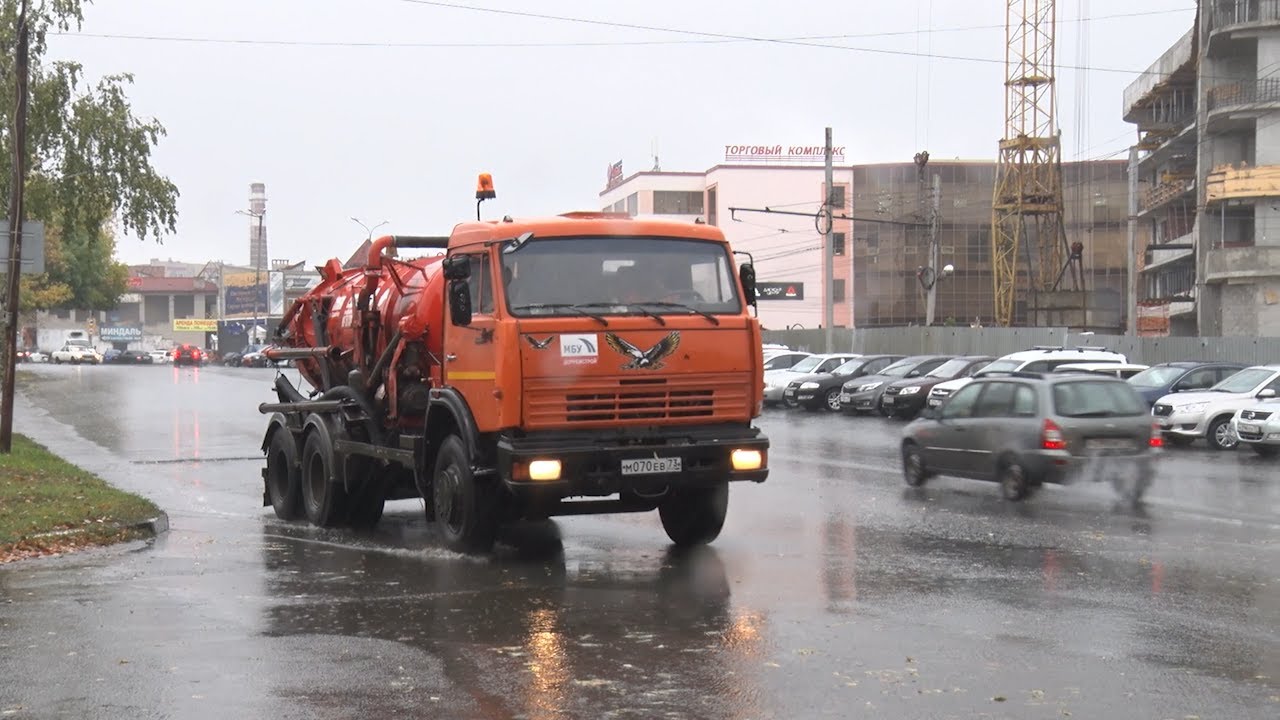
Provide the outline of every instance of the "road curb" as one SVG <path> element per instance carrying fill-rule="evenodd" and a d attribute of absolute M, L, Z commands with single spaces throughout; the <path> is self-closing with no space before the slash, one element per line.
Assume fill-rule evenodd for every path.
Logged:
<path fill-rule="evenodd" d="M 170 522 L 169 517 L 165 511 L 161 510 L 155 517 L 130 525 L 128 529 L 144 530 L 150 532 L 152 536 L 158 536 L 169 531 L 170 527 Z"/>

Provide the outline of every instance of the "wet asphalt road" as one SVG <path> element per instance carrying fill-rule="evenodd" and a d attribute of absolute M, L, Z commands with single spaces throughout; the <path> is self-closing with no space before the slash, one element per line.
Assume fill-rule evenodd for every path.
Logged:
<path fill-rule="evenodd" d="M 152 542 L 0 568 L 0 717 L 207 718 L 775 718 L 870 717 L 951 718 L 1277 718 L 1280 710 L 1280 466 L 1247 455 L 1171 450 L 1144 509 L 1123 509 L 1104 486 L 1048 488 L 1024 505 L 1005 503 L 995 486 L 943 478 L 916 492 L 901 484 L 895 452 L 895 422 L 771 411 L 761 421 L 773 441 L 771 478 L 761 486 L 734 486 L 726 530 L 712 547 L 686 555 L 671 553 L 655 514 L 572 518 L 514 529 L 491 559 L 463 558 L 438 548 L 414 501 L 393 502 L 379 528 L 367 535 L 281 523 L 261 503 L 258 402 L 270 399 L 271 370 L 36 366 L 23 372 L 18 427 L 74 461 L 158 502 L 171 515 L 172 531 Z"/>

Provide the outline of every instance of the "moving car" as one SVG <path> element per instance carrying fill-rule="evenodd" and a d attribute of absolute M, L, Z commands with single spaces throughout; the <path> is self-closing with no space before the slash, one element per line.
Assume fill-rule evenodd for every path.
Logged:
<path fill-rule="evenodd" d="M 190 365 L 199 366 L 204 361 L 204 352 L 199 348 L 190 344 L 184 344 L 177 347 L 173 352 L 173 362 L 175 366 L 182 365 Z"/>
<path fill-rule="evenodd" d="M 840 395 L 843 384 L 850 379 L 877 374 L 903 357 L 899 355 L 869 355 L 852 359 L 834 369 L 831 373 L 803 376 L 792 381 L 784 393 L 784 399 L 788 406 L 803 407 L 809 410 L 826 409 L 830 411 L 840 411 Z"/>
<path fill-rule="evenodd" d="M 151 354 L 145 351 L 137 350 L 127 350 L 118 353 L 113 361 L 116 364 L 128 364 L 133 365 L 150 364 L 154 364 L 155 361 Z"/>
<path fill-rule="evenodd" d="M 774 405 L 783 402 L 785 390 L 792 381 L 806 375 L 828 373 L 849 360 L 861 356 L 853 353 L 832 353 L 813 355 L 800 361 L 788 369 L 767 370 L 764 374 L 764 405 Z"/>
<path fill-rule="evenodd" d="M 1174 393 L 1202 391 L 1210 388 L 1247 367 L 1243 364 L 1229 363 L 1209 363 L 1197 361 L 1180 361 L 1155 365 L 1129 379 L 1130 384 L 1142 395 L 1149 405 L 1153 405 L 1164 396 Z"/>
<path fill-rule="evenodd" d="M 49 362 L 50 358 L 49 354 L 43 352 L 37 349 L 31 349 L 27 350 L 19 350 L 15 356 L 16 362 L 44 363 Z"/>
<path fill-rule="evenodd" d="M 949 360 L 922 377 L 908 378 L 891 383 L 886 387 L 880 399 L 880 410 L 885 416 L 907 419 L 914 418 L 925 409 L 930 391 L 938 384 L 958 378 L 967 378 L 980 371 L 996 359 L 989 356 L 962 356 Z"/>
<path fill-rule="evenodd" d="M 1006 376 L 977 379 L 951 396 L 938 410 L 931 409 L 904 430 L 901 451 L 905 483 L 916 488 L 937 474 L 998 482 L 1005 499 L 1021 500 L 1043 483 L 1066 483 L 1079 480 L 1110 481 L 1122 497 L 1136 503 L 1150 485 L 1154 472 L 1154 461 L 1163 440 L 1147 411 L 1146 404 L 1132 387 L 1120 379 L 1079 374 L 1047 375 L 1016 372 Z"/>
<path fill-rule="evenodd" d="M 1235 374 L 1206 391 L 1169 394 L 1157 401 L 1151 412 L 1158 420 L 1165 438 L 1171 444 L 1185 446 L 1201 438 L 1205 438 L 1212 449 L 1229 450 L 1237 447 L 1238 441 L 1231 423 L 1236 412 L 1251 405 L 1257 400 L 1275 398 L 1280 390 L 1280 365 L 1267 365 L 1247 368 Z"/>
<path fill-rule="evenodd" d="M 1054 372 L 1063 373 L 1074 373 L 1099 374 L 1126 380 L 1150 367 L 1146 365 L 1125 363 L 1072 363 L 1058 366 Z"/>
<path fill-rule="evenodd" d="M 1109 351 L 1104 348 L 1080 346 L 1071 350 L 1061 346 L 1037 346 L 1031 350 L 1017 352 L 1000 357 L 975 377 L 1016 372 L 1048 373 L 1063 365 L 1082 363 L 1111 363 L 1128 364 L 1126 355 Z M 942 400 L 971 382 L 972 378 L 959 378 L 935 386 L 929 396 L 929 407 L 938 407 Z"/>
<path fill-rule="evenodd" d="M 915 379 L 920 378 L 952 359 L 953 356 L 919 355 L 907 357 L 894 363 L 878 374 L 847 381 L 843 385 L 840 398 L 841 410 L 850 414 L 864 414 L 881 409 L 881 396 L 888 385 L 902 379 Z"/>
<path fill-rule="evenodd" d="M 67 363 L 76 364 L 102 364 L 103 357 L 93 348 L 81 345 L 69 344 L 51 354 L 53 362 L 57 364 Z"/>
<path fill-rule="evenodd" d="M 1232 428 L 1241 446 L 1246 446 L 1262 457 L 1274 457 L 1280 454 L 1280 399 L 1270 398 L 1250 405 L 1238 410 L 1232 419 Z"/>
<path fill-rule="evenodd" d="M 152 357 L 154 363 L 158 364 L 163 363 L 168 363 L 172 361 L 172 351 L 168 352 L 161 350 L 152 350 L 147 353 Z"/>

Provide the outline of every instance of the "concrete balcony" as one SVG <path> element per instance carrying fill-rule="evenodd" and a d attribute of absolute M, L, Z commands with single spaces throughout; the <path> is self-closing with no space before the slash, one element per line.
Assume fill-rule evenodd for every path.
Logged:
<path fill-rule="evenodd" d="M 1250 247 L 1229 247 L 1208 251 L 1205 266 L 1205 280 L 1210 283 L 1250 282 L 1259 279 L 1280 277 L 1280 246 L 1254 246 Z"/>
<path fill-rule="evenodd" d="M 1176 177 L 1167 180 L 1142 192 L 1139 200 L 1140 214 L 1148 213 L 1179 199 L 1190 195 L 1195 189 L 1195 177 Z"/>
<path fill-rule="evenodd" d="M 1238 32 L 1264 29 L 1268 26 L 1280 27 L 1280 0 L 1217 0 L 1211 9 L 1206 12 L 1206 18 L 1209 22 L 1211 39 L 1226 34 L 1234 34 Z"/>
<path fill-rule="evenodd" d="M 1248 80 L 1219 84 L 1209 89 L 1206 94 L 1207 108 L 1211 122 L 1215 117 L 1229 114 L 1248 114 L 1254 116 L 1280 109 L 1280 79 L 1274 78 Z"/>
<path fill-rule="evenodd" d="M 1272 165 L 1253 167 L 1234 167 L 1226 165 L 1214 168 L 1205 179 L 1206 202 L 1211 204 L 1225 201 L 1276 197 L 1280 197 L 1280 165 Z"/>

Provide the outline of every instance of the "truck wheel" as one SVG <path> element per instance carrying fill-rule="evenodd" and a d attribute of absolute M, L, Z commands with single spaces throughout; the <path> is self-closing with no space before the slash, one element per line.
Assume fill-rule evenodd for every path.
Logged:
<path fill-rule="evenodd" d="M 304 444 L 301 477 L 304 510 L 310 522 L 318 527 L 335 527 L 343 521 L 348 499 L 344 488 L 334 480 L 335 459 L 326 422 L 311 428 Z"/>
<path fill-rule="evenodd" d="M 446 546 L 453 551 L 467 554 L 488 552 L 495 542 L 498 525 L 497 487 L 495 482 L 477 482 L 474 477 L 464 444 L 457 435 L 449 435 L 441 444 L 434 466 L 431 503 L 434 509 L 436 525 Z"/>
<path fill-rule="evenodd" d="M 268 497 L 278 518 L 289 521 L 301 518 L 303 514 L 301 472 L 298 465 L 298 447 L 293 435 L 286 427 L 276 427 L 268 447 L 266 461 L 266 481 Z"/>
<path fill-rule="evenodd" d="M 349 524 L 357 528 L 371 528 L 379 522 L 383 514 L 386 500 L 386 483 L 379 469 L 372 460 L 362 457 L 349 457 L 346 461 L 346 471 L 351 480 L 353 491 L 349 497 L 348 504 L 350 509 Z"/>
<path fill-rule="evenodd" d="M 662 524 L 670 540 L 679 547 L 711 543 L 720 533 L 727 513 L 728 493 L 728 482 L 708 488 L 694 488 L 677 491 L 659 506 L 659 513 Z"/>

